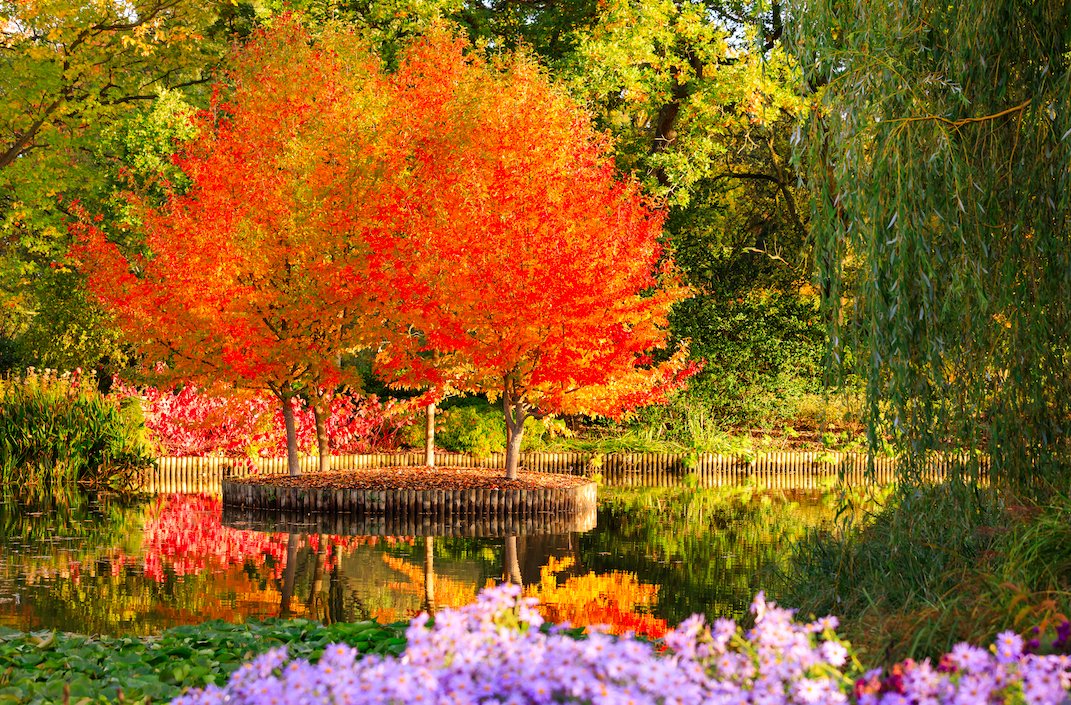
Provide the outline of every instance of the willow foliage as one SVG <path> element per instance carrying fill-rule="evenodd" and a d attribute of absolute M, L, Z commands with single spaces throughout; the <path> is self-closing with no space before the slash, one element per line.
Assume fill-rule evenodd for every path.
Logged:
<path fill-rule="evenodd" d="M 979 451 L 965 467 L 971 477 L 987 456 L 997 478 L 1035 496 L 1066 485 L 1071 415 L 1071 124 L 1071 6 L 1067 0 L 914 0 L 902 3 L 798 0 L 791 43 L 799 54 L 808 86 L 818 92 L 817 108 L 800 136 L 801 155 L 810 165 L 820 275 L 826 300 L 832 310 L 834 348 L 838 355 L 850 338 L 867 377 L 870 440 L 893 436 L 903 455 L 906 479 L 916 478 L 934 452 Z"/>

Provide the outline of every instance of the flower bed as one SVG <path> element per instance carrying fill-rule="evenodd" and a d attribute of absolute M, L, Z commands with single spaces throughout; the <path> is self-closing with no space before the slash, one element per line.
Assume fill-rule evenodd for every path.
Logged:
<path fill-rule="evenodd" d="M 157 638 L 95 637 L 49 633 L 23 634 L 0 628 L 0 702 L 33 703 L 116 701 L 139 703 L 175 697 L 186 688 L 230 681 L 223 686 L 189 691 L 174 701 L 179 704 L 235 703 L 506 702 L 765 703 L 780 705 L 842 703 L 862 705 L 971 705 L 1064 703 L 1069 689 L 1071 662 L 1066 655 L 1041 656 L 1025 653 L 1021 637 L 1005 632 L 989 650 L 961 644 L 935 664 L 906 661 L 886 671 L 864 672 L 836 633 L 832 617 L 806 624 L 793 622 L 792 612 L 755 599 L 756 627 L 745 631 L 728 619 L 708 625 L 698 616 L 688 619 L 658 643 L 594 633 L 582 638 L 578 630 L 543 624 L 531 600 L 518 601 L 517 589 L 508 586 L 484 591 L 475 605 L 439 612 L 431 629 L 427 616 L 418 617 L 407 627 L 366 622 L 323 626 L 302 619 L 233 625 L 217 622 L 170 629 Z M 1067 650 L 1071 625 L 1057 625 L 1054 649 Z M 1025 650 L 1043 646 L 1032 639 Z"/>
<path fill-rule="evenodd" d="M 431 626 L 426 614 L 413 620 L 407 631 L 408 645 L 400 658 L 361 655 L 357 650 L 341 644 L 328 647 L 317 664 L 289 659 L 286 647 L 271 650 L 237 670 L 224 687 L 211 686 L 176 699 L 176 705 L 324 703 L 656 703 L 762 703 L 793 705 L 855 703 L 866 705 L 1029 703 L 1063 703 L 1071 683 L 1071 661 L 1068 657 L 1024 654 L 1022 638 L 1010 633 L 1001 634 L 991 651 L 962 644 L 934 665 L 928 662 L 899 664 L 888 676 L 880 670 L 862 673 L 848 646 L 835 635 L 836 619 L 826 618 L 809 623 L 795 622 L 791 611 L 768 604 L 760 593 L 752 607 L 756 626 L 746 631 L 730 620 L 717 620 L 712 626 L 696 615 L 665 635 L 664 647 L 627 637 L 618 638 L 596 631 L 579 640 L 554 628 L 544 630 L 533 600 L 519 599 L 519 589 L 508 585 L 484 591 L 474 605 L 440 612 Z"/>

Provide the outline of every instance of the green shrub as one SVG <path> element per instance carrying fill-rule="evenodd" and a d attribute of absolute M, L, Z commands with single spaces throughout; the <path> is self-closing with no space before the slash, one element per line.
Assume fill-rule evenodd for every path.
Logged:
<path fill-rule="evenodd" d="M 704 370 L 692 379 L 679 404 L 704 407 L 716 422 L 731 425 L 764 426 L 794 417 L 805 399 L 821 394 L 824 388 L 826 341 L 825 325 L 818 307 L 817 297 L 773 292 L 754 291 L 736 299 L 699 296 L 676 305 L 671 318 L 675 336 L 691 339 L 691 356 L 707 361 Z"/>
<path fill-rule="evenodd" d="M 38 491 L 53 485 L 76 482 L 101 486 L 129 485 L 136 473 L 152 463 L 150 447 L 146 439 L 140 407 L 136 399 L 114 400 L 99 393 L 95 378 L 49 371 L 37 373 L 31 368 L 25 375 L 10 377 L 0 381 L 0 477 L 7 488 Z"/>
<path fill-rule="evenodd" d="M 505 448 L 505 431 L 503 415 L 487 405 L 487 409 L 474 406 L 465 406 L 443 409 L 437 416 L 436 445 L 445 450 L 468 453 L 481 457 L 485 457 L 493 453 L 503 452 Z"/>
<path fill-rule="evenodd" d="M 439 410 L 436 417 L 436 446 L 439 450 L 472 454 L 478 457 L 484 457 L 505 451 L 505 424 L 502 410 L 480 396 L 448 400 Z M 538 451 L 546 448 L 551 438 L 568 434 L 565 424 L 556 418 L 537 419 L 529 417 L 525 422 L 522 451 Z M 406 427 L 402 440 L 411 447 L 422 447 L 424 443 L 424 423 L 419 423 Z"/>

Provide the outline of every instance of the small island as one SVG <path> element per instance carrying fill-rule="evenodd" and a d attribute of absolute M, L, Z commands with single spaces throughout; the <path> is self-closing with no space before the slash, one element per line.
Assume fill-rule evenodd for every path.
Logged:
<path fill-rule="evenodd" d="M 422 467 L 391 467 L 296 475 L 257 475 L 226 479 L 222 483 L 223 505 L 228 508 L 302 515 L 323 514 L 338 517 L 338 521 L 365 523 L 371 517 L 382 517 L 395 522 L 458 526 L 462 534 L 465 528 L 506 522 L 522 534 L 528 525 L 542 525 L 555 518 L 572 523 L 584 523 L 585 517 L 594 517 L 596 506 L 596 483 L 586 478 L 564 474 L 520 471 L 516 479 L 506 479 L 499 470 L 484 468 L 432 468 Z"/>

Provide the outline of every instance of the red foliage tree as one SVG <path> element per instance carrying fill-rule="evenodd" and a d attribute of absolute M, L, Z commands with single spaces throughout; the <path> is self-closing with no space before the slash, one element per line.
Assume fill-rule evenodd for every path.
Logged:
<path fill-rule="evenodd" d="M 228 79 L 232 88 L 218 87 L 210 110 L 199 118 L 200 135 L 176 160 L 190 180 L 189 188 L 157 208 L 132 195 L 136 237 L 125 237 L 141 246 L 121 248 L 93 223 L 80 222 L 81 258 L 91 288 L 151 363 L 161 363 L 168 376 L 209 388 L 215 385 L 269 390 L 280 400 L 286 424 L 290 472 L 298 473 L 297 443 L 292 398 L 300 393 L 310 398 L 316 417 L 322 470 L 330 457 L 325 427 L 332 389 L 347 380 L 340 353 L 380 341 L 375 317 L 377 284 L 366 257 L 376 245 L 383 210 L 394 204 L 389 177 L 400 170 L 389 162 L 395 153 L 381 137 L 386 93 L 380 66 L 353 36 L 339 31 L 312 38 L 294 18 L 285 18 L 235 53 Z"/>
<path fill-rule="evenodd" d="M 616 415 L 661 398 L 686 371 L 683 349 L 662 364 L 653 365 L 648 352 L 666 346 L 668 309 L 688 293 L 674 279 L 671 262 L 659 243 L 663 215 L 646 203 L 634 181 L 617 179 L 604 136 L 594 130 L 585 114 L 549 81 L 534 61 L 521 55 L 490 64 L 467 52 L 465 43 L 439 29 L 411 46 L 393 77 L 409 177 L 392 265 L 394 337 L 379 363 L 399 384 L 448 384 L 462 390 L 501 395 L 507 429 L 507 478 L 516 478 L 525 417 L 553 412 Z"/>

